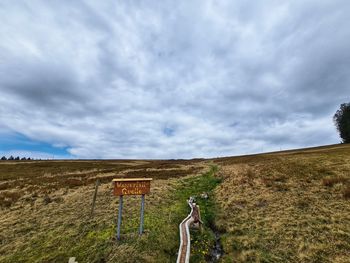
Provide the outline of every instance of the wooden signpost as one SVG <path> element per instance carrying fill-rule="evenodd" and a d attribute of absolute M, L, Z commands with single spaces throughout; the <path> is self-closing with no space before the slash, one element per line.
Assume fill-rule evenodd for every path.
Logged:
<path fill-rule="evenodd" d="M 113 179 L 114 187 L 114 195 L 119 196 L 119 209 L 118 214 L 117 235 L 117 239 L 120 240 L 120 231 L 122 219 L 123 199 L 123 195 L 141 195 L 141 209 L 140 222 L 139 235 L 142 235 L 143 231 L 144 217 L 144 212 L 145 194 L 150 193 L 150 184 L 153 178 L 123 178 L 119 179 Z"/>

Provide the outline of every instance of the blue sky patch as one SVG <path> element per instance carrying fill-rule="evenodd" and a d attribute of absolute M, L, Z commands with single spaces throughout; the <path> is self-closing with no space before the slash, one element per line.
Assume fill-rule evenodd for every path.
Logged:
<path fill-rule="evenodd" d="M 175 129 L 169 127 L 165 127 L 163 130 L 163 132 L 167 137 L 171 137 L 175 135 Z"/>
<path fill-rule="evenodd" d="M 1 136 L 0 141 L 0 152 L 4 153 L 9 152 L 17 151 L 26 152 L 36 152 L 45 153 L 49 154 L 53 156 L 70 156 L 67 150 L 67 147 L 55 147 L 50 144 L 43 142 L 33 140 L 23 135 L 18 133 L 12 134 L 6 134 Z M 31 156 L 26 156 L 29 157 Z"/>

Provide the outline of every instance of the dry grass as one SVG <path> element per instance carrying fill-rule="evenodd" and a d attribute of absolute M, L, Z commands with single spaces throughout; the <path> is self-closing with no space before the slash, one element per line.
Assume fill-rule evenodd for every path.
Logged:
<path fill-rule="evenodd" d="M 216 222 L 223 233 L 222 239 L 224 248 L 226 252 L 223 262 L 350 262 L 350 193 L 349 187 L 350 171 L 350 146 L 341 145 L 337 147 L 326 147 L 317 149 L 251 156 L 246 156 L 231 158 L 216 159 L 216 163 L 221 166 L 220 172 L 223 182 L 216 190 L 216 196 L 221 212 L 217 215 Z"/>
<path fill-rule="evenodd" d="M 180 204 L 185 207 L 185 211 L 178 212 L 179 204 L 172 199 L 178 188 L 183 188 L 183 182 L 197 176 L 190 174 L 199 173 L 209 166 L 201 160 L 187 161 L 125 161 L 93 161 L 96 167 L 87 161 L 75 162 L 55 162 L 51 161 L 18 163 L 0 163 L 0 171 L 5 179 L 0 182 L 1 187 L 0 194 L 0 262 L 68 262 L 68 257 L 75 256 L 79 262 L 170 262 L 174 260 L 178 246 L 178 222 L 182 220 L 188 209 L 183 199 Z M 125 204 L 122 235 L 123 241 L 117 245 L 114 238 L 118 203 L 118 198 L 112 195 L 112 177 L 149 176 L 154 177 L 151 194 L 146 196 L 146 213 L 145 217 L 146 233 L 142 238 L 138 238 L 137 231 L 139 220 L 140 198 L 131 196 L 125 197 Z M 89 218 L 96 178 L 102 182 L 98 194 L 94 218 Z M 18 175 L 16 180 L 16 171 Z"/>
<path fill-rule="evenodd" d="M 78 262 L 151 262 L 174 262 L 178 245 L 178 224 L 188 212 L 183 199 L 194 192 L 202 191 L 207 185 L 201 176 L 194 175 L 208 168 L 208 161 L 199 160 L 157 161 L 141 161 L 112 160 L 108 161 L 53 161 L 31 162 L 0 162 L 0 262 L 67 262 L 70 256 L 77 256 Z M 222 242 L 225 252 L 222 262 L 350 262 L 350 145 L 340 145 L 305 150 L 217 159 L 213 160 L 220 168 L 218 175 L 223 181 L 215 190 L 218 214 L 214 215 L 212 211 L 207 211 L 216 221 L 216 226 L 222 234 Z M 146 199 L 146 233 L 139 239 L 136 234 L 138 225 L 139 197 L 125 197 L 123 229 L 123 241 L 117 244 L 113 238 L 115 229 L 118 201 L 112 194 L 111 179 L 117 177 L 153 177 L 152 192 Z M 101 180 L 94 218 L 89 218 L 91 200 L 96 179 Z M 194 258 L 194 263 L 202 260 Z"/>
<path fill-rule="evenodd" d="M 343 195 L 345 199 L 350 199 L 350 186 L 349 186 L 344 190 Z"/>
<path fill-rule="evenodd" d="M 341 176 L 337 176 L 335 177 L 327 177 L 323 178 L 323 180 L 322 181 L 324 186 L 328 186 L 331 187 L 337 184 L 346 184 L 348 180 L 349 179 Z"/>
<path fill-rule="evenodd" d="M 22 195 L 18 192 L 14 191 L 1 191 L 0 194 L 0 202 L 2 206 L 9 207 L 18 200 L 21 196 Z"/>
<path fill-rule="evenodd" d="M 0 207 L 8 207 L 28 197 L 28 195 L 42 196 L 53 193 L 61 189 L 68 189 L 91 185 L 98 179 L 103 183 L 109 183 L 113 178 L 120 177 L 151 177 L 159 179 L 165 179 L 184 176 L 198 173 L 201 169 L 201 160 L 156 161 L 127 161 L 123 160 L 119 161 L 114 160 L 98 161 L 37 161 L 15 162 L 6 161 L 0 162 Z M 7 198 L 6 196 L 8 191 L 17 191 L 17 198 Z"/>

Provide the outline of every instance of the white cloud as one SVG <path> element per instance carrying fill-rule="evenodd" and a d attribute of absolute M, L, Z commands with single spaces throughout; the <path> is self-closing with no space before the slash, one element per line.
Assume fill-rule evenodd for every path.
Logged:
<path fill-rule="evenodd" d="M 268 1 L 252 4 L 245 1 L 211 1 L 183 2 L 157 1 L 146 4 L 133 2 L 95 1 L 77 1 L 64 3 L 60 1 L 21 3 L 3 2 L 0 6 L 0 15 L 3 19 L 0 28 L 0 124 L 10 130 L 24 135 L 33 140 L 66 147 L 74 157 L 91 158 L 183 158 L 231 155 L 283 148 L 301 147 L 338 142 L 332 122 L 332 116 L 339 104 L 348 100 L 350 52 L 350 28 L 348 24 L 349 2 L 345 1 Z"/>

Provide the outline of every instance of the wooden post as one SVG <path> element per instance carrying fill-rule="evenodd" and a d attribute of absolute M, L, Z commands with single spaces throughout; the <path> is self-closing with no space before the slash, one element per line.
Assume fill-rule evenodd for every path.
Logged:
<path fill-rule="evenodd" d="M 96 198 L 97 196 L 98 188 L 99 184 L 100 184 L 98 179 L 97 178 L 95 185 L 95 190 L 94 192 L 92 204 L 90 216 L 92 219 L 95 207 Z"/>
<path fill-rule="evenodd" d="M 117 240 L 120 240 L 120 230 L 122 218 L 123 201 L 123 195 L 120 195 L 119 198 L 119 205 L 118 218 L 117 233 Z"/>
<path fill-rule="evenodd" d="M 139 235 L 142 235 L 143 231 L 144 219 L 144 206 L 145 200 L 145 196 L 144 193 L 141 197 L 141 208 L 140 223 Z"/>

